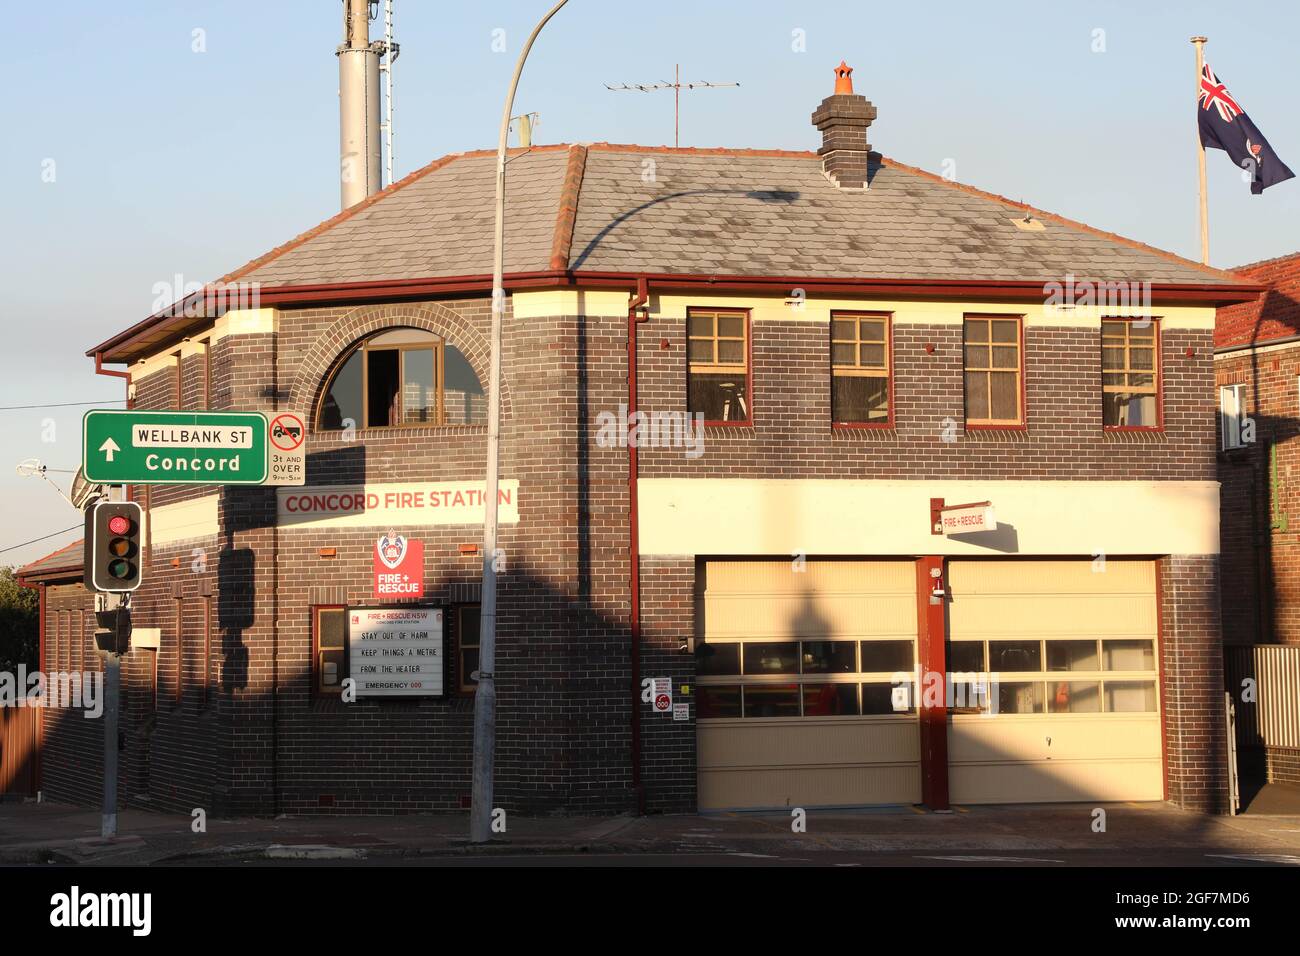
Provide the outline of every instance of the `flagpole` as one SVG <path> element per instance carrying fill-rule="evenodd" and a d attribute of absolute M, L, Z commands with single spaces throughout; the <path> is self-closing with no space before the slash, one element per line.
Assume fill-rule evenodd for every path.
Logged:
<path fill-rule="evenodd" d="M 1198 121 L 1197 143 L 1198 153 L 1199 200 L 1201 253 L 1201 260 L 1204 264 L 1209 265 L 1209 235 L 1205 147 L 1200 138 Z M 1206 36 L 1195 36 L 1189 39 L 1196 49 L 1196 88 L 1198 105 L 1201 88 L 1201 81 L 1204 64 L 1204 54 L 1203 47 L 1207 40 Z"/>

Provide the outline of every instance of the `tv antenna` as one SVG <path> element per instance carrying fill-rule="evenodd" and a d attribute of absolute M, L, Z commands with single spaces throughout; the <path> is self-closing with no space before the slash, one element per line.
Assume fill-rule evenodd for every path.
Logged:
<path fill-rule="evenodd" d="M 740 83 L 736 82 L 717 83 L 701 81 L 683 83 L 680 79 L 680 64 L 675 64 L 675 80 L 670 83 L 665 81 L 651 84 L 604 84 L 609 91 L 632 91 L 649 92 L 671 88 L 674 92 L 674 146 L 679 147 L 680 105 L 680 94 L 683 89 L 688 90 L 707 88 L 740 87 Z"/>

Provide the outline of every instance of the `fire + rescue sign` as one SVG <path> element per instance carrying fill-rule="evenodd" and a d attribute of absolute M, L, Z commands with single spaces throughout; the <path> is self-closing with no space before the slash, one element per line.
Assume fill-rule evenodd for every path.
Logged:
<path fill-rule="evenodd" d="M 935 532 L 948 535 L 997 530 L 997 522 L 993 507 L 987 502 L 974 504 L 946 507 L 939 512 L 938 526 Z"/>
<path fill-rule="evenodd" d="M 443 611 L 437 608 L 371 607 L 348 609 L 349 676 L 355 681 L 356 698 L 383 697 L 444 696 L 445 649 L 444 644 Z"/>
<path fill-rule="evenodd" d="M 422 541 L 409 539 L 390 530 L 378 538 L 373 555 L 374 581 L 374 593 L 377 598 L 417 598 L 424 595 L 424 550 Z"/>
<path fill-rule="evenodd" d="M 106 484 L 262 484 L 267 477 L 267 419 L 260 413 L 210 412 L 167 412 L 95 409 L 87 412 L 83 419 L 83 472 L 88 481 Z"/>

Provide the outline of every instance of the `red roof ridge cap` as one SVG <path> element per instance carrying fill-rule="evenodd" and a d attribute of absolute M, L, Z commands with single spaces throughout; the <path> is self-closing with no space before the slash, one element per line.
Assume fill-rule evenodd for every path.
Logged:
<path fill-rule="evenodd" d="M 1235 273 L 1247 272 L 1267 266 L 1283 263 L 1289 260 L 1300 260 L 1300 251 L 1255 261 L 1232 267 L 1228 271 Z"/>
<path fill-rule="evenodd" d="M 725 155 L 782 158 L 798 158 L 809 159 L 816 158 L 817 154 L 813 151 L 770 149 L 715 147 L 685 147 L 649 146 L 634 144 L 618 144 L 600 141 L 587 144 L 589 149 L 599 151 L 644 153 L 648 152 L 695 155 Z"/>
<path fill-rule="evenodd" d="M 562 183 L 553 235 L 549 265 L 552 270 L 563 270 L 568 268 L 576 222 L 576 217 L 586 165 L 587 147 L 583 145 L 571 145 L 569 149 L 564 179 Z"/>

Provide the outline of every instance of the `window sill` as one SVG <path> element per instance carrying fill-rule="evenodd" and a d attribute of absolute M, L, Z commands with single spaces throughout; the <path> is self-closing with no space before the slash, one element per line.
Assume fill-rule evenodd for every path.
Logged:
<path fill-rule="evenodd" d="M 1103 428 L 1103 440 L 1107 442 L 1144 444 L 1149 443 L 1166 443 L 1168 438 L 1163 428 Z"/>
<path fill-rule="evenodd" d="M 420 424 L 422 425 L 373 427 L 356 430 L 354 439 L 343 439 L 343 430 L 334 430 L 315 432 L 308 435 L 309 443 L 332 442 L 342 444 L 352 444 L 360 440 L 375 439 L 474 436 L 487 435 L 487 424 L 452 424 L 436 425 Z"/>
<path fill-rule="evenodd" d="M 833 441 L 855 442 L 869 442 L 878 441 L 883 442 L 896 441 L 899 437 L 896 427 L 893 423 L 885 424 L 872 424 L 832 423 L 831 428 L 831 436 Z"/>
<path fill-rule="evenodd" d="M 965 424 L 964 429 L 964 435 L 967 440 L 992 443 L 1002 442 L 1011 443 L 1026 442 L 1030 440 L 1029 430 L 1027 424 L 1013 425 L 993 425 Z"/>
<path fill-rule="evenodd" d="M 752 438 L 755 433 L 755 427 L 752 421 L 746 422 L 704 422 L 705 436 Z"/>

